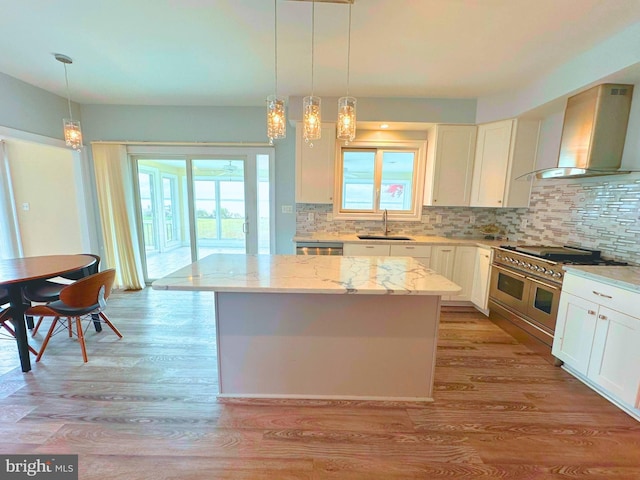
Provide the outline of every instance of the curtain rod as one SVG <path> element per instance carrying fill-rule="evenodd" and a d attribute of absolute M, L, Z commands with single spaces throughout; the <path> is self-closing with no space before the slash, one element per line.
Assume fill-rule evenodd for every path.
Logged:
<path fill-rule="evenodd" d="M 167 146 L 208 146 L 229 147 L 233 146 L 256 147 L 274 147 L 267 142 L 163 142 L 141 141 L 91 141 L 90 144 L 104 144 L 127 145 Z"/>

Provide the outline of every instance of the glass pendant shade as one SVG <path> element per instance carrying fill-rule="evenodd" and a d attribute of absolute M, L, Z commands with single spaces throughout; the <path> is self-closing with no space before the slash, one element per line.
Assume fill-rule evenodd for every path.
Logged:
<path fill-rule="evenodd" d="M 353 97 L 348 96 L 339 98 L 338 105 L 337 138 L 346 142 L 350 142 L 354 140 L 356 135 L 356 106 L 357 100 Z"/>
<path fill-rule="evenodd" d="M 321 98 L 316 96 L 306 96 L 303 100 L 303 134 L 305 142 L 309 143 L 310 142 L 321 139 Z"/>
<path fill-rule="evenodd" d="M 269 95 L 267 98 L 267 132 L 270 144 L 273 144 L 273 140 L 278 139 L 286 138 L 286 119 L 285 100 L 282 98 L 275 95 Z"/>
<path fill-rule="evenodd" d="M 82 148 L 82 133 L 81 129 L 80 122 L 75 120 L 69 119 L 63 119 L 63 124 L 64 136 L 66 145 L 70 147 L 75 150 L 80 151 Z"/>

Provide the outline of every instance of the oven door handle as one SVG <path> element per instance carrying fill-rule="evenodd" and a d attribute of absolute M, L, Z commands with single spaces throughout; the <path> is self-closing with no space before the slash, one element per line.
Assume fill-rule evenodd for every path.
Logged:
<path fill-rule="evenodd" d="M 547 283 L 541 281 L 534 278 L 530 277 L 527 276 L 526 278 L 531 281 L 544 286 L 551 289 L 556 290 L 556 291 L 561 290 L 561 288 L 557 286 L 551 285 Z"/>
<path fill-rule="evenodd" d="M 525 279 L 527 278 L 525 275 L 518 273 L 506 268 L 494 264 L 493 267 L 510 275 L 516 276 L 521 278 Z"/>

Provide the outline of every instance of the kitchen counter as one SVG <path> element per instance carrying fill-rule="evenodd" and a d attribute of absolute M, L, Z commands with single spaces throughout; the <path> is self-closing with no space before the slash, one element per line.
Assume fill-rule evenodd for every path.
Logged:
<path fill-rule="evenodd" d="M 153 282 L 153 289 L 212 291 L 214 296 L 217 350 L 220 397 L 267 398 L 307 398 L 429 402 L 432 398 L 441 295 L 457 293 L 461 288 L 410 257 L 365 257 L 214 254 Z"/>
<path fill-rule="evenodd" d="M 349 234 L 340 234 L 314 233 L 312 234 L 298 234 L 293 237 L 293 242 L 303 242 L 310 243 L 314 242 L 355 243 L 365 243 L 411 245 L 424 245 L 463 246 L 465 245 L 486 248 L 514 243 L 507 240 L 490 240 L 482 238 L 472 238 L 448 237 L 421 235 L 405 234 L 396 234 L 409 237 L 413 240 L 375 240 L 359 239 L 355 233 Z M 371 233 L 376 235 L 376 232 Z"/>
<path fill-rule="evenodd" d="M 583 277 L 588 278 L 636 292 L 640 292 L 640 267 L 634 266 L 590 266 L 568 265 L 563 267 L 566 271 Z"/>
<path fill-rule="evenodd" d="M 418 261 L 410 257 L 351 257 L 329 256 L 263 255 L 247 255 L 213 254 L 152 283 L 154 289 L 187 290 L 204 290 L 222 292 L 233 292 L 343 294 L 404 295 L 448 295 L 461 291 L 459 286 L 428 269 Z"/>

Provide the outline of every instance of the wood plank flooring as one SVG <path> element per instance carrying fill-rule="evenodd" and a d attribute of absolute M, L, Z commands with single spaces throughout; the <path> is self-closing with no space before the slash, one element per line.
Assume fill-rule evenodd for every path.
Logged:
<path fill-rule="evenodd" d="M 43 358 L 28 375 L 20 372 L 15 343 L 0 340 L 0 453 L 79 453 L 80 479 L 386 479 L 595 479 L 640 480 L 640 424 L 559 368 L 552 366 L 476 312 L 443 312 L 439 339 L 435 402 L 422 404 L 408 403 L 325 401 L 216 401 L 217 379 L 212 294 L 193 292 L 164 292 L 147 289 L 139 292 L 113 292 L 106 312 L 125 337 L 120 340 L 106 328 L 100 335 L 90 330 L 87 336 L 89 364 L 83 364 L 79 346 L 63 334 L 53 338 Z M 33 342 L 37 347 L 44 332 Z"/>

